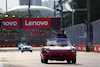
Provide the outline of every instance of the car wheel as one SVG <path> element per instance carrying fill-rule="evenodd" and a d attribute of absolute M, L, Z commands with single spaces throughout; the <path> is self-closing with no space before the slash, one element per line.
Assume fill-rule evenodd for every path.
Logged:
<path fill-rule="evenodd" d="M 48 60 L 44 59 L 41 58 L 41 62 L 44 63 L 48 63 Z"/>
<path fill-rule="evenodd" d="M 72 62 L 74 65 L 76 63 L 76 59 L 73 59 Z"/>
<path fill-rule="evenodd" d="M 42 60 L 45 62 L 43 63 L 48 63 L 48 60 L 44 60 L 46 59 Z"/>
<path fill-rule="evenodd" d="M 32 50 L 29 51 L 32 52 Z"/>
<path fill-rule="evenodd" d="M 17 49 L 20 50 L 20 48 Z"/>
<path fill-rule="evenodd" d="M 70 63 L 70 60 L 68 58 L 67 63 Z"/>
<path fill-rule="evenodd" d="M 20 51 L 23 53 L 25 51 Z"/>
<path fill-rule="evenodd" d="M 44 63 L 42 57 L 41 59 L 41 63 Z"/>

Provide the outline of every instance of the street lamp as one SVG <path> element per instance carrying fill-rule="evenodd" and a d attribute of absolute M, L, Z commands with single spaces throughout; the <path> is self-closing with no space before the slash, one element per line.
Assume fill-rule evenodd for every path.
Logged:
<path fill-rule="evenodd" d="M 90 39 L 90 24 L 91 26 L 90 21 L 90 0 L 87 0 L 87 5 L 88 3 L 87 8 L 87 13 L 88 25 L 88 45 L 87 46 L 88 50 L 87 51 L 93 50 L 91 49 L 92 45 Z"/>
<path fill-rule="evenodd" d="M 30 0 L 28 0 L 28 4 L 29 2 L 28 7 L 28 11 L 29 17 L 30 19 Z"/>
<path fill-rule="evenodd" d="M 7 13 L 7 0 L 6 1 L 6 15 Z"/>
<path fill-rule="evenodd" d="M 59 5 L 58 3 L 55 7 L 54 5 L 54 10 L 57 10 L 60 6 L 61 8 L 61 29 L 63 26 L 63 4 L 64 4 L 68 1 L 70 0 L 60 0 L 58 1 Z"/>
<path fill-rule="evenodd" d="M 74 0 L 72 0 L 72 27 L 74 24 Z"/>

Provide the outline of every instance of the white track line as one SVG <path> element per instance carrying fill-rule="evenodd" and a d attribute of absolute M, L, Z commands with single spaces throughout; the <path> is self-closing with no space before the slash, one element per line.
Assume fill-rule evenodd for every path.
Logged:
<path fill-rule="evenodd" d="M 3 63 L 1 62 L 1 58 L 0 60 L 0 67 L 4 67 Z"/>

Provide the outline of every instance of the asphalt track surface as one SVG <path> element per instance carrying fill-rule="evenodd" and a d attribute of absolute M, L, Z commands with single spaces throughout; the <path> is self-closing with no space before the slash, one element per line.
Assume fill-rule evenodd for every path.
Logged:
<path fill-rule="evenodd" d="M 35 47 L 34 49 L 33 47 L 33 52 L 29 52 L 27 51 L 23 53 L 19 50 L 16 48 L 0 48 L 0 67 L 100 67 L 100 53 L 88 52 L 78 52 L 77 50 L 77 60 L 76 64 L 69 64 L 65 61 L 48 61 L 48 64 L 41 63 L 40 55 L 40 51 L 41 47 Z"/>

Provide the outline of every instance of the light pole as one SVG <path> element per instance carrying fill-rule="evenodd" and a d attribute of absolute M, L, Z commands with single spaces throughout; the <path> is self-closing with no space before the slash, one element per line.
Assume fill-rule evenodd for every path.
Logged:
<path fill-rule="evenodd" d="M 6 15 L 7 13 L 7 0 L 6 1 Z"/>
<path fill-rule="evenodd" d="M 61 30 L 63 27 L 63 5 L 61 5 Z M 61 0 L 60 0 L 61 2 L 63 1 Z"/>
<path fill-rule="evenodd" d="M 74 24 L 74 0 L 72 0 L 72 27 Z"/>
<path fill-rule="evenodd" d="M 88 50 L 86 51 L 90 51 L 92 46 L 90 39 L 90 24 L 91 26 L 90 21 L 90 0 L 87 0 L 87 11 L 88 9 L 87 14 L 88 26 L 88 45 L 87 46 Z"/>
<path fill-rule="evenodd" d="M 30 19 L 30 0 L 28 0 L 28 4 L 29 2 L 28 7 L 28 11 L 29 17 Z"/>
<path fill-rule="evenodd" d="M 55 0 L 54 1 L 54 18 L 56 16 L 56 12 L 55 7 L 56 3 Z"/>
<path fill-rule="evenodd" d="M 63 4 L 64 4 L 70 0 L 59 0 L 57 5 L 53 7 L 56 8 L 53 10 L 57 10 L 60 6 L 61 8 L 61 29 L 63 26 Z"/>

